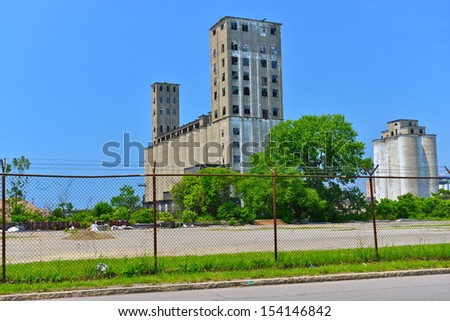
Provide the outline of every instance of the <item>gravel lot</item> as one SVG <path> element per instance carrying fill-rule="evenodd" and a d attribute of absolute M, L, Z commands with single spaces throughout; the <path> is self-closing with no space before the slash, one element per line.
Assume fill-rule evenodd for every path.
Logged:
<path fill-rule="evenodd" d="M 70 235 L 62 231 L 32 231 L 6 233 L 6 263 L 59 260 L 80 259 L 107 257 L 130 257 L 146 255 L 153 255 L 153 229 L 134 229 L 99 232 L 113 237 L 109 239 L 99 239 L 73 240 L 65 239 Z M 271 226 L 261 226 L 247 225 L 245 226 L 233 226 L 188 227 L 172 229 L 157 229 L 158 256 L 173 255 L 200 255 L 216 253 L 228 253 L 274 251 L 274 232 Z M 289 225 L 279 225 L 277 234 L 278 251 L 285 251 L 319 249 L 374 247 L 373 225 L 370 221 L 361 223 Z M 378 242 L 378 247 L 417 244 L 450 243 L 450 222 L 430 222 L 404 221 L 402 222 L 378 222 L 377 226 Z"/>

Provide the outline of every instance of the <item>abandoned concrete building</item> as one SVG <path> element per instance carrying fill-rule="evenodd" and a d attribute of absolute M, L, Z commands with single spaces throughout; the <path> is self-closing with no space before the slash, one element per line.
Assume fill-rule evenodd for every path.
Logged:
<path fill-rule="evenodd" d="M 204 166 L 224 166 L 244 174 L 249 169 L 248 164 L 250 155 L 263 150 L 268 133 L 272 127 L 283 120 L 282 64 L 281 59 L 281 23 L 225 16 L 209 29 L 210 55 L 210 111 L 185 125 L 179 124 L 180 107 L 179 84 L 162 82 L 156 82 L 151 86 L 152 98 L 152 144 L 145 150 L 145 173 L 172 174 L 182 174 L 195 171 Z M 159 180 L 156 192 L 156 198 L 161 210 L 170 210 L 171 202 L 170 189 L 181 177 L 172 176 Z M 149 178 L 146 184 L 145 200 L 147 204 L 152 203 L 153 188 Z"/>

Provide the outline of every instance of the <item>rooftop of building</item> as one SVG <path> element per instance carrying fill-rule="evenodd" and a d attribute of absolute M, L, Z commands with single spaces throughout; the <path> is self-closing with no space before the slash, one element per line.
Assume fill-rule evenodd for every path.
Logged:
<path fill-rule="evenodd" d="M 214 29 L 217 25 L 219 25 L 224 22 L 222 21 L 229 20 L 241 20 L 251 22 L 256 22 L 273 24 L 280 25 L 281 27 L 282 23 L 267 21 L 266 18 L 261 19 L 261 20 L 245 18 L 232 16 L 225 16 L 222 18 L 211 27 L 210 30 Z"/>

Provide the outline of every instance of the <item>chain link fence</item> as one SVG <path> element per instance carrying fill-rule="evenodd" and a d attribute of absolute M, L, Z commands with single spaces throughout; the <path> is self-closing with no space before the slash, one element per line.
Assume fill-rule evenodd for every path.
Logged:
<path fill-rule="evenodd" d="M 403 178 L 368 176 L 352 177 L 335 177 L 280 175 L 205 175 L 201 174 L 175 175 L 67 176 L 2 174 L 2 276 L 5 281 L 8 268 L 16 265 L 37 262 L 62 262 L 65 269 L 75 262 L 86 262 L 86 270 L 92 269 L 92 262 L 115 258 L 146 258 L 149 272 L 158 272 L 158 258 L 171 257 L 183 257 L 195 261 L 198 256 L 245 254 L 257 260 L 263 255 L 276 261 L 279 255 L 297 257 L 306 250 L 372 249 L 377 257 L 379 247 L 450 243 L 450 198 L 447 192 L 439 189 L 439 178 Z M 22 186 L 21 194 L 13 189 Z M 95 269 L 103 269 L 97 263 Z"/>

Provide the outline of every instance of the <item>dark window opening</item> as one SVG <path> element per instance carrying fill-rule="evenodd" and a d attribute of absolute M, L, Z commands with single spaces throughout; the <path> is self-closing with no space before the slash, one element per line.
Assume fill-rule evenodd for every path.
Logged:
<path fill-rule="evenodd" d="M 251 106 L 244 106 L 244 114 L 246 115 L 250 115 L 251 114 L 250 107 Z"/>
<path fill-rule="evenodd" d="M 238 95 L 239 93 L 239 87 L 237 86 L 232 86 L 232 94 Z"/>
<path fill-rule="evenodd" d="M 276 97 L 274 98 L 278 97 L 278 89 L 273 89 L 272 93 L 272 97 Z"/>
<path fill-rule="evenodd" d="M 249 81 L 250 80 L 249 76 L 249 72 L 243 72 L 243 80 L 245 81 Z"/>
<path fill-rule="evenodd" d="M 232 65 L 237 65 L 238 63 L 238 57 L 232 57 Z"/>
<path fill-rule="evenodd" d="M 231 29 L 232 30 L 237 30 L 237 22 L 232 22 L 230 23 Z"/>
<path fill-rule="evenodd" d="M 248 87 L 244 87 L 244 95 L 250 95 L 250 88 Z"/>
<path fill-rule="evenodd" d="M 242 31 L 248 32 L 248 24 L 242 24 Z"/>
<path fill-rule="evenodd" d="M 243 62 L 243 66 L 249 66 L 249 58 L 245 58 L 245 56 L 242 60 Z"/>
<path fill-rule="evenodd" d="M 266 68 L 267 66 L 267 60 L 261 60 L 261 66 L 262 68 Z"/>
<path fill-rule="evenodd" d="M 239 114 L 239 106 L 238 105 L 234 105 L 232 106 L 233 110 L 232 109 L 233 113 L 234 114 Z"/>
<path fill-rule="evenodd" d="M 240 135 L 240 129 L 238 128 L 233 128 L 233 134 L 236 135 Z"/>
<path fill-rule="evenodd" d="M 222 110 L 222 115 L 226 115 L 226 107 L 223 107 Z"/>
<path fill-rule="evenodd" d="M 266 88 L 265 88 L 263 88 L 261 92 L 262 97 L 267 97 L 267 93 L 268 95 L 267 90 Z"/>
<path fill-rule="evenodd" d="M 262 112 L 263 119 L 268 119 L 268 110 L 267 109 L 263 109 Z"/>
<path fill-rule="evenodd" d="M 279 112 L 278 108 L 273 108 L 273 115 L 274 117 L 278 117 L 279 116 Z"/>
<path fill-rule="evenodd" d="M 238 50 L 238 46 L 237 42 L 232 42 L 231 47 L 232 50 L 237 51 Z"/>
<path fill-rule="evenodd" d="M 276 27 L 272 27 L 271 30 L 271 35 L 276 35 L 277 33 L 277 28 Z"/>
<path fill-rule="evenodd" d="M 232 71 L 232 79 L 234 80 L 238 80 L 239 79 L 238 72 L 236 71 Z"/>
<path fill-rule="evenodd" d="M 267 86 L 267 77 L 261 77 L 261 82 L 262 86 Z"/>

